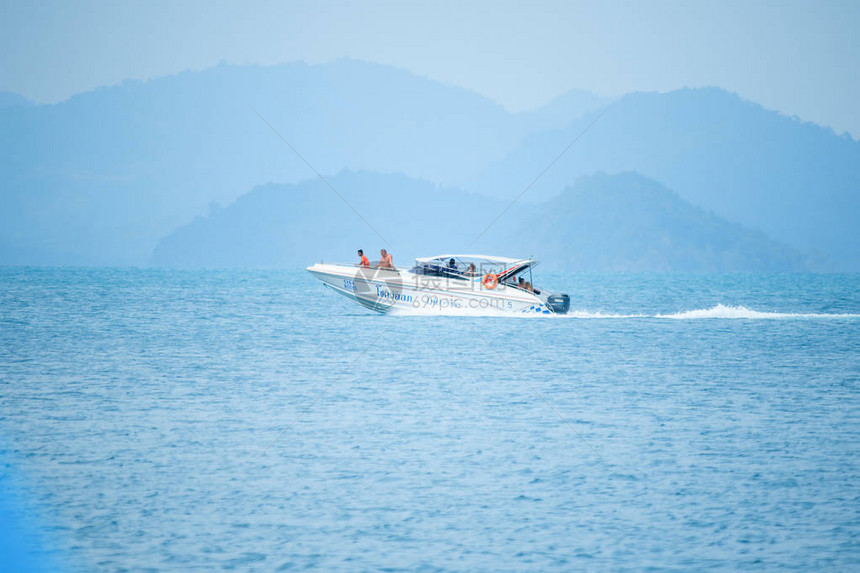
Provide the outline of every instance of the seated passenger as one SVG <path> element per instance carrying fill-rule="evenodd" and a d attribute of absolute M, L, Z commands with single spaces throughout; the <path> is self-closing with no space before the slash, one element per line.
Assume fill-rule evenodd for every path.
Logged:
<path fill-rule="evenodd" d="M 525 282 L 523 277 L 519 277 L 519 282 L 517 286 L 522 289 L 525 289 L 526 287 L 526 282 Z"/>
<path fill-rule="evenodd" d="M 470 263 L 467 269 L 466 274 L 471 277 L 477 276 L 476 275 L 476 268 L 474 263 Z"/>
<path fill-rule="evenodd" d="M 448 268 L 452 270 L 457 270 L 457 267 L 456 262 L 454 258 L 451 258 L 448 263 Z"/>
<path fill-rule="evenodd" d="M 395 268 L 393 264 L 392 256 L 384 249 L 380 249 L 380 260 L 377 268 L 382 268 L 393 269 Z"/>
<path fill-rule="evenodd" d="M 368 259 L 364 254 L 362 249 L 358 249 L 357 253 L 360 257 L 360 261 L 359 266 L 363 268 L 369 268 L 370 264 Z"/>
<path fill-rule="evenodd" d="M 533 292 L 532 286 L 530 282 L 525 282 L 525 290 L 530 291 L 528 292 Z"/>

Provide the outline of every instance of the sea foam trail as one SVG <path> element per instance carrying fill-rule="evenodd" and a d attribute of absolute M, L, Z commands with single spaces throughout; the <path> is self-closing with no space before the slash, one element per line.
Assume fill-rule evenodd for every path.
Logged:
<path fill-rule="evenodd" d="M 757 311 L 741 306 L 736 306 L 717 304 L 716 306 L 706 309 L 700 309 L 668 314 L 656 314 L 654 318 L 683 320 L 698 319 L 803 319 L 860 318 L 860 314 L 833 314 L 811 313 L 786 313 Z"/>
<path fill-rule="evenodd" d="M 717 304 L 710 308 L 692 310 L 666 314 L 618 313 L 571 309 L 566 315 L 552 315 L 533 313 L 507 313 L 485 309 L 418 308 L 394 309 L 393 314 L 401 316 L 461 316 L 480 317 L 577 319 L 597 320 L 614 319 L 658 319 L 681 320 L 714 319 L 780 320 L 793 319 L 859 319 L 860 314 L 814 313 L 789 313 L 756 311 L 743 306 Z"/>
<path fill-rule="evenodd" d="M 630 319 L 635 318 L 650 319 L 690 320 L 705 319 L 739 319 L 756 320 L 767 319 L 774 320 L 797 319 L 860 319 L 860 314 L 836 313 L 788 313 L 759 311 L 740 306 L 718 304 L 712 307 L 666 314 L 620 314 L 604 312 L 593 312 L 582 310 L 572 310 L 565 315 L 554 315 L 554 318 L 595 319 Z M 542 315 L 527 315 L 538 317 Z"/>
<path fill-rule="evenodd" d="M 555 315 L 569 318 L 590 319 L 618 319 L 641 318 L 651 318 L 647 315 L 641 314 L 623 314 L 600 312 L 594 312 L 575 310 L 571 309 L 566 315 Z M 540 315 L 526 315 L 529 316 L 542 316 Z"/>

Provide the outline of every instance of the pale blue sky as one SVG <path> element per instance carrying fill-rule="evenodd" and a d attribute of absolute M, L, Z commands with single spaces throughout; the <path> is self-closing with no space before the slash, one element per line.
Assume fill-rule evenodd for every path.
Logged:
<path fill-rule="evenodd" d="M 269 64 L 299 60 L 316 63 L 347 57 L 398 66 L 422 75 L 475 90 L 515 111 L 535 107 L 570 89 L 586 89 L 606 96 L 634 91 L 666 91 L 686 86 L 717 85 L 770 108 L 860 136 L 860 1 L 702 2 L 431 2 L 421 3 L 365 2 L 178 1 L 128 2 L 92 1 L 77 2 L 0 0 L 0 90 L 14 91 L 40 102 L 56 102 L 78 92 L 130 78 L 143 79 L 227 62 Z"/>

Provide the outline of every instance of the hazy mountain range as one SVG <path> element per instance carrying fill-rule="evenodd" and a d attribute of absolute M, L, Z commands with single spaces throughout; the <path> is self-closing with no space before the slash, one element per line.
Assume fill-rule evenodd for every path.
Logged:
<path fill-rule="evenodd" d="M 16 94 L 0 93 L 0 198 L 0 264 L 177 265 L 263 266 L 304 263 L 305 259 L 350 257 L 357 243 L 382 246 L 380 239 L 314 175 L 313 171 L 271 130 L 266 121 L 318 171 L 337 183 L 336 188 L 388 239 L 415 256 L 439 250 L 463 251 L 490 219 L 529 184 L 595 117 L 604 114 L 499 223 L 504 230 L 530 224 L 528 249 L 546 260 L 577 248 L 584 254 L 561 258 L 572 268 L 710 268 L 746 270 L 816 268 L 860 270 L 860 238 L 854 228 L 860 205 L 860 143 L 829 130 L 772 112 L 718 89 L 686 90 L 664 94 L 631 94 L 613 101 L 575 91 L 529 113 L 512 113 L 480 95 L 386 66 L 344 60 L 325 65 L 227 66 L 98 89 L 54 105 L 34 105 Z M 642 232 L 643 245 L 662 237 L 653 257 L 635 253 L 623 234 L 615 240 L 599 240 L 611 219 Z M 490 233 L 468 250 L 513 248 Z M 639 172 L 671 189 L 631 174 L 579 179 L 597 172 Z M 601 179 L 612 191 L 584 200 Z M 662 229 L 645 224 L 644 213 L 662 225 L 679 224 Z M 603 254 L 589 247 L 589 242 L 606 246 Z M 204 235 L 209 253 L 200 255 Z"/>
<path fill-rule="evenodd" d="M 600 171 L 615 172 L 634 170 L 666 184 L 687 200 L 728 219 L 762 231 L 797 248 L 822 250 L 844 267 L 860 269 L 860 234 L 856 230 L 860 207 L 860 143 L 849 136 L 836 136 L 831 130 L 769 111 L 719 89 L 682 90 L 664 94 L 632 93 L 611 104 L 582 140 L 529 190 L 529 199 L 542 200 L 555 195 L 578 176 Z M 498 161 L 465 187 L 481 192 L 495 190 L 502 196 L 514 196 L 566 146 L 593 120 L 595 114 L 588 114 L 563 129 L 538 131 L 526 138 L 517 149 Z"/>
<path fill-rule="evenodd" d="M 376 259 L 379 247 L 386 247 L 396 255 L 398 264 L 409 265 L 416 256 L 465 250 L 505 207 L 503 201 L 398 175 L 345 171 L 328 180 L 369 223 L 365 224 L 345 202 L 333 198 L 334 193 L 319 179 L 295 185 L 271 184 L 258 187 L 226 208 L 219 208 L 166 236 L 155 250 L 152 263 L 158 266 L 226 267 L 286 267 L 338 257 L 351 262 L 358 247 Z M 517 208 L 489 228 L 481 239 L 486 251 L 521 256 L 539 254 L 548 268 L 575 270 L 674 270 L 699 271 L 750 270 L 805 270 L 811 266 L 802 254 L 759 233 L 726 221 L 688 203 L 658 183 L 635 173 L 583 177 L 557 197 L 539 205 Z M 414 202 L 399 200 L 405 196 L 423 198 L 417 210 Z"/>

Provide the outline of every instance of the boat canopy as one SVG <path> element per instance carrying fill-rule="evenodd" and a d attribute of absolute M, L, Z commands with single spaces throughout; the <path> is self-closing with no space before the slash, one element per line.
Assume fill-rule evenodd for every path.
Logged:
<path fill-rule="evenodd" d="M 429 257 L 417 258 L 415 262 L 427 264 L 446 264 L 452 258 L 459 262 L 473 262 L 477 263 L 481 262 L 491 264 L 503 265 L 508 267 L 515 264 L 525 264 L 538 262 L 528 259 L 520 259 L 514 258 L 473 254 L 445 254 Z"/>
<path fill-rule="evenodd" d="M 431 257 L 417 258 L 414 272 L 421 274 L 429 274 L 439 276 L 449 276 L 455 278 L 468 278 L 481 277 L 488 273 L 494 274 L 500 281 L 513 277 L 539 264 L 538 260 L 471 254 L 444 254 Z M 471 264 L 475 265 L 474 271 L 470 274 L 468 270 Z M 456 265 L 450 268 L 449 263 L 453 259 Z"/>

